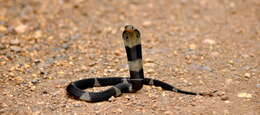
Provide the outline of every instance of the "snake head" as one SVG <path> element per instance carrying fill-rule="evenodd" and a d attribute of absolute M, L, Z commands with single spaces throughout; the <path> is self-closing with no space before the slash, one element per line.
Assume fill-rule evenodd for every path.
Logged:
<path fill-rule="evenodd" d="M 140 38 L 141 36 L 140 31 L 133 26 L 131 25 L 126 25 L 122 35 L 122 37 L 126 46 L 131 47 L 135 46 L 139 44 L 141 44 L 141 38 Z"/>

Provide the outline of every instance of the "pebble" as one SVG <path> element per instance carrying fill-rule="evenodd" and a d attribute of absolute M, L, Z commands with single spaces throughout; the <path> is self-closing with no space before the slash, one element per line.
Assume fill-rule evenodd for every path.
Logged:
<path fill-rule="evenodd" d="M 233 2 L 232 2 L 228 5 L 232 8 L 233 8 L 237 5 Z"/>
<path fill-rule="evenodd" d="M 18 25 L 16 28 L 15 26 L 15 31 L 18 33 L 22 33 L 26 32 L 26 31 L 28 27 L 27 25 L 22 24 Z"/>
<path fill-rule="evenodd" d="M 189 44 L 189 49 L 193 50 L 197 48 L 196 44 Z"/>
<path fill-rule="evenodd" d="M 2 25 L 0 25 L 0 32 L 7 32 L 8 29 L 4 26 Z"/>
<path fill-rule="evenodd" d="M 230 65 L 234 65 L 234 61 L 233 60 L 229 60 L 228 62 Z"/>
<path fill-rule="evenodd" d="M 222 91 L 218 91 L 220 92 L 217 92 L 217 96 L 224 96 L 225 94 L 226 93 Z"/>
<path fill-rule="evenodd" d="M 216 41 L 211 39 L 206 39 L 202 41 L 204 42 L 203 43 L 212 45 L 216 44 Z"/>
<path fill-rule="evenodd" d="M 164 114 L 167 115 L 172 115 L 174 113 L 171 111 L 165 111 Z"/>
<path fill-rule="evenodd" d="M 47 64 L 51 64 L 54 63 L 56 59 L 53 57 L 49 57 L 51 58 L 46 58 L 48 59 L 44 62 Z"/>
<path fill-rule="evenodd" d="M 1 101 L 0 106 L 1 107 L 6 107 L 9 106 L 5 103 L 2 103 Z"/>
<path fill-rule="evenodd" d="M 144 21 L 143 24 L 143 26 L 148 27 L 146 26 L 151 26 L 152 24 L 152 22 L 150 21 Z"/>
<path fill-rule="evenodd" d="M 249 58 L 251 56 L 247 54 L 242 54 L 242 57 L 245 58 Z"/>
<path fill-rule="evenodd" d="M 76 40 L 80 38 L 81 38 L 81 34 L 77 34 L 73 35 L 69 38 L 72 40 Z"/>
<path fill-rule="evenodd" d="M 120 50 L 117 50 L 113 53 L 117 56 L 121 56 L 122 52 L 121 54 Z"/>
<path fill-rule="evenodd" d="M 19 45 L 20 43 L 21 42 L 17 39 L 12 40 L 10 41 L 10 45 Z"/>
<path fill-rule="evenodd" d="M 74 107 L 81 107 L 84 106 L 80 103 L 76 103 L 75 102 Z"/>
<path fill-rule="evenodd" d="M 0 44 L 0 50 L 2 50 L 6 48 L 3 44 Z"/>
<path fill-rule="evenodd" d="M 151 67 L 155 67 L 157 65 L 153 63 L 145 63 L 144 66 Z"/>
<path fill-rule="evenodd" d="M 177 51 L 173 51 L 173 53 L 176 57 L 178 54 L 178 52 Z"/>
<path fill-rule="evenodd" d="M 224 95 L 225 96 L 221 96 L 221 100 L 224 101 L 226 101 L 230 98 L 228 96 Z"/>
<path fill-rule="evenodd" d="M 22 48 L 18 46 L 12 46 L 10 47 L 11 51 L 20 52 L 22 51 Z"/>
<path fill-rule="evenodd" d="M 260 84 L 256 84 L 256 87 L 259 88 L 260 88 Z"/>
<path fill-rule="evenodd" d="M 147 73 L 154 73 L 154 69 L 149 69 L 148 68 Z"/>
<path fill-rule="evenodd" d="M 48 94 L 48 92 L 47 91 L 43 91 L 42 94 Z"/>
<path fill-rule="evenodd" d="M 120 113 L 124 112 L 123 111 L 122 109 L 118 108 L 116 111 Z"/>
<path fill-rule="evenodd" d="M 90 70 L 91 73 L 96 73 L 98 71 L 96 69 L 92 68 Z"/>
<path fill-rule="evenodd" d="M 117 71 L 114 69 L 105 69 L 106 72 L 111 73 Z"/>
<path fill-rule="evenodd" d="M 201 66 L 201 69 L 204 70 L 212 72 L 213 71 L 210 67 L 206 66 Z"/>
<path fill-rule="evenodd" d="M 244 76 L 246 78 L 250 78 L 251 76 L 251 74 L 249 73 L 245 73 Z"/>
<path fill-rule="evenodd" d="M 14 78 L 14 79 L 17 83 L 18 84 L 22 83 L 24 80 L 22 77 L 17 76 L 17 77 Z"/>
<path fill-rule="evenodd" d="M 0 34 L 0 38 L 4 37 L 5 35 L 1 33 Z"/>
<path fill-rule="evenodd" d="M 153 63 L 154 61 L 152 59 L 148 58 L 144 60 L 146 63 Z"/>
<path fill-rule="evenodd" d="M 225 81 L 226 85 L 230 85 L 232 83 L 232 79 L 226 79 Z"/>
<path fill-rule="evenodd" d="M 93 63 L 89 63 L 88 66 L 92 67 L 96 65 L 98 63 L 94 62 L 91 62 Z"/>
<path fill-rule="evenodd" d="M 34 35 L 35 38 L 39 38 L 42 37 L 42 32 L 39 30 L 35 32 Z"/>
<path fill-rule="evenodd" d="M 191 67 L 192 68 L 198 70 L 202 70 L 212 72 L 214 70 L 208 66 L 196 64 L 192 64 Z"/>
<path fill-rule="evenodd" d="M 30 86 L 30 90 L 33 91 L 36 89 L 36 86 Z"/>
<path fill-rule="evenodd" d="M 61 45 L 61 49 L 62 48 L 66 50 L 69 49 L 70 45 L 67 43 L 65 43 Z"/>
<path fill-rule="evenodd" d="M 221 53 L 215 52 L 211 52 L 211 55 L 215 57 L 218 57 L 220 54 Z"/>
<path fill-rule="evenodd" d="M 40 82 L 40 80 L 39 79 L 35 79 L 31 81 L 32 84 L 36 84 Z"/>
<path fill-rule="evenodd" d="M 41 60 L 37 59 L 36 60 L 35 58 L 34 63 L 37 64 L 41 63 Z"/>
<path fill-rule="evenodd" d="M 252 98 L 252 95 L 248 93 L 240 93 L 236 96 L 240 97 L 247 98 Z"/>

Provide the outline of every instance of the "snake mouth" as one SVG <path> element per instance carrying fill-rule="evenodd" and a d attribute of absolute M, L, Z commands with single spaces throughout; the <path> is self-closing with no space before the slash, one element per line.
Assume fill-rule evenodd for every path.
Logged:
<path fill-rule="evenodd" d="M 131 33 L 135 31 L 131 29 L 126 29 L 125 31 Z"/>

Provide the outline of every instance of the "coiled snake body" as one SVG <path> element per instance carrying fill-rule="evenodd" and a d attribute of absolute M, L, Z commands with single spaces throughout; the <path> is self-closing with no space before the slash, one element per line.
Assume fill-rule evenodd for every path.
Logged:
<path fill-rule="evenodd" d="M 73 96 L 74 98 L 90 102 L 96 102 L 108 100 L 111 96 L 117 97 L 121 95 L 123 93 L 132 93 L 136 92 L 141 89 L 144 85 L 152 85 L 160 87 L 165 90 L 172 91 L 185 94 L 206 96 L 206 95 L 210 96 L 216 91 L 212 92 L 204 93 L 185 91 L 174 87 L 174 86 L 170 85 L 167 83 L 155 79 L 147 78 L 144 77 L 142 60 L 141 37 L 140 31 L 131 25 L 126 25 L 124 30 L 122 36 L 124 43 L 128 61 L 130 76 L 130 78 L 122 77 L 97 78 L 88 78 L 76 81 L 69 84 L 66 89 L 69 95 Z M 98 87 L 101 86 L 112 86 L 112 87 L 100 92 L 90 92 L 82 91 L 85 89 L 94 87 Z"/>

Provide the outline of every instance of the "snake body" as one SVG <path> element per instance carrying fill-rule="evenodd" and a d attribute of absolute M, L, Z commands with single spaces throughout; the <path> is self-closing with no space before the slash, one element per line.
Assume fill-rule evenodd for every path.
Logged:
<path fill-rule="evenodd" d="M 206 95 L 211 96 L 213 92 L 204 93 L 196 92 L 185 91 L 177 88 L 169 84 L 159 80 L 144 77 L 142 58 L 141 37 L 140 31 L 133 26 L 131 25 L 126 25 L 124 30 L 122 36 L 124 43 L 127 56 L 130 75 L 130 78 L 124 77 L 120 77 L 98 78 L 88 78 L 72 82 L 68 85 L 66 89 L 68 94 L 72 96 L 77 99 L 83 100 L 89 102 L 96 102 L 108 100 L 111 96 L 117 97 L 121 95 L 123 93 L 134 93 L 140 90 L 143 86 L 144 85 L 153 85 L 159 87 L 160 87 L 165 90 L 172 91 L 185 94 L 194 95 L 200 95 L 204 96 Z M 103 91 L 97 92 L 91 92 L 83 91 L 84 89 L 96 87 L 100 87 L 101 86 L 113 86 Z"/>

